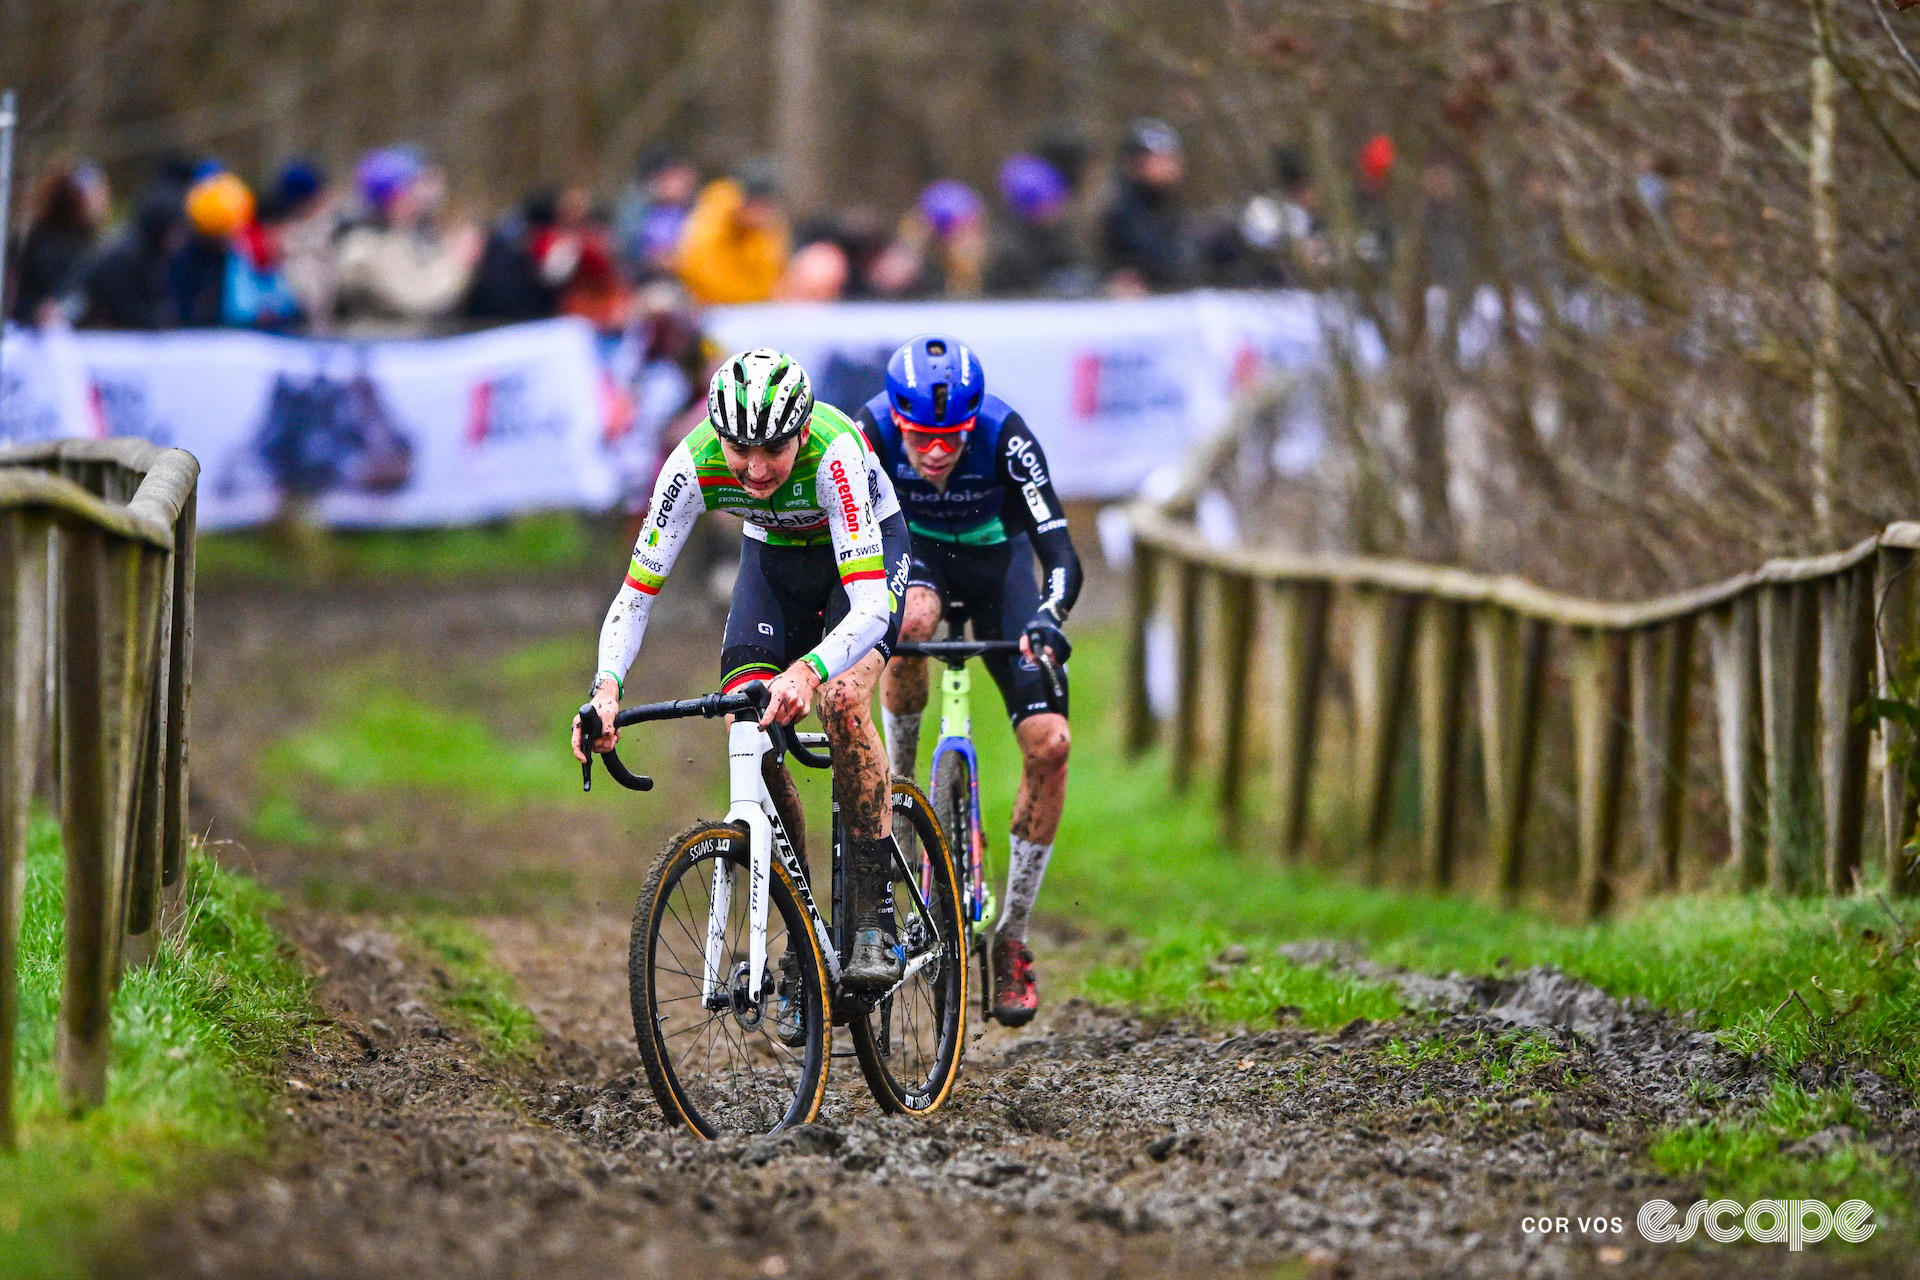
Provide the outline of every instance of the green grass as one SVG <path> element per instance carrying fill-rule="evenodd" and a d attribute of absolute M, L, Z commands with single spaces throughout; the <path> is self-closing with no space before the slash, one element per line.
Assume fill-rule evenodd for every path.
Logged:
<path fill-rule="evenodd" d="M 1247 955 L 1242 963 L 1222 963 L 1223 941 L 1219 935 L 1173 936 L 1149 948 L 1132 964 L 1097 966 L 1081 980 L 1080 989 L 1091 1000 L 1136 1007 L 1152 1013 L 1187 1016 L 1219 1024 L 1273 1025 L 1279 1010 L 1284 1018 L 1315 1028 L 1339 1027 L 1357 1018 L 1383 1020 L 1398 1016 L 1402 1008 L 1391 988 L 1317 966 L 1296 965 L 1278 954 Z"/>
<path fill-rule="evenodd" d="M 202 535 L 195 555 L 201 581 L 210 585 L 297 580 L 315 577 L 400 581 L 457 581 L 494 579 L 585 570 L 598 563 L 609 543 L 589 518 L 570 512 L 530 514 L 482 526 L 454 529 L 327 533 L 313 530 L 293 539 L 268 531 Z"/>
<path fill-rule="evenodd" d="M 504 1058 L 525 1060 L 537 1052 L 543 1036 L 535 1016 L 521 1003 L 512 977 L 493 963 L 490 945 L 466 923 L 443 915 L 421 915 L 400 920 L 399 931 L 421 949 L 429 961 L 442 987 L 438 1002 L 444 1012 L 476 1036 L 487 1049 Z"/>
<path fill-rule="evenodd" d="M 78 1122 L 66 1117 L 59 1100 L 53 1059 L 62 951 L 62 860 L 55 826 L 39 822 L 30 841 L 22 925 L 19 1066 L 20 1150 L 0 1156 L 0 1276 L 57 1278 L 82 1275 L 92 1252 L 107 1245 L 149 1198 L 177 1194 L 211 1175 L 222 1161 L 255 1153 L 265 1131 L 275 1064 L 310 1016 L 306 980 L 268 920 L 275 901 L 264 889 L 197 854 L 189 861 L 183 924 L 149 964 L 129 970 L 114 1001 L 108 1101 Z"/>
<path fill-rule="evenodd" d="M 428 790 L 492 809 L 508 808 L 529 800 L 563 803 L 579 799 L 578 786 L 568 788 L 564 744 L 516 742 L 504 739 L 476 714 L 439 707 L 399 689 L 387 687 L 366 690 L 270 748 L 264 761 L 269 778 L 311 778 L 344 790 L 364 791 L 390 787 Z"/>
<path fill-rule="evenodd" d="M 1565 1057 L 1565 1052 L 1539 1031 L 1512 1030 L 1490 1035 L 1482 1031 L 1461 1037 L 1431 1036 L 1414 1040 L 1395 1038 L 1386 1044 L 1383 1055 L 1397 1066 L 1412 1070 L 1431 1063 L 1476 1064 L 1488 1087 L 1505 1090 L 1534 1072 Z"/>
<path fill-rule="evenodd" d="M 1808 1057 L 1857 1056 L 1911 1089 L 1920 1089 L 1920 945 L 1920 905 L 1868 898 L 1780 899 L 1761 894 L 1678 897 L 1651 901 L 1605 923 L 1574 924 L 1464 896 L 1442 896 L 1367 886 L 1318 869 L 1233 850 L 1220 840 L 1205 774 L 1185 796 L 1173 795 L 1157 753 L 1129 762 L 1120 749 L 1120 631 L 1101 627 L 1075 637 L 1075 736 L 1068 804 L 1039 908 L 1089 930 L 1123 930 L 1146 943 L 1143 955 L 1209 955 L 1227 941 L 1261 951 L 1294 939 L 1336 939 L 1361 943 L 1375 960 L 1425 971 L 1487 972 L 1550 964 L 1614 993 L 1693 1013 L 1731 1047 L 1788 1067 Z M 1003 875 L 1006 821 L 1019 771 L 1014 744 L 994 714 L 992 686 L 982 678 L 975 689 L 976 738 L 982 757 L 987 828 Z M 1233 1002 L 1201 999 L 1193 1011 L 1218 1014 Z M 1165 986 L 1150 972 L 1135 980 L 1143 993 Z M 1106 973 L 1099 980 L 1110 991 L 1118 978 Z"/>
<path fill-rule="evenodd" d="M 1913 1178 L 1856 1136 L 1869 1130 L 1869 1122 L 1844 1088 L 1812 1092 L 1783 1079 L 1756 1107 L 1663 1133 L 1650 1148 L 1651 1159 L 1664 1173 L 1699 1178 L 1707 1195 L 1749 1202 L 1759 1199 L 1822 1199 L 1831 1205 L 1851 1196 L 1864 1199 L 1882 1214 L 1893 1214 L 1913 1200 Z M 1833 1133 L 1815 1150 L 1793 1151 L 1794 1144 L 1840 1125 L 1852 1131 Z"/>

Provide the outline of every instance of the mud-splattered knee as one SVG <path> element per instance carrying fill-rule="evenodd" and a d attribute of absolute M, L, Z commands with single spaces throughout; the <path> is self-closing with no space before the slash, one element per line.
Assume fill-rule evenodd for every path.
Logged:
<path fill-rule="evenodd" d="M 1057 728 L 1050 728 L 1042 733 L 1024 737 L 1022 741 L 1023 758 L 1029 770 L 1042 773 L 1056 773 L 1065 769 L 1070 755 L 1071 733 L 1065 720 L 1061 719 Z"/>
<path fill-rule="evenodd" d="M 829 734 L 842 735 L 861 729 L 870 714 L 867 704 L 871 692 L 846 683 L 836 681 L 825 686 L 821 691 L 819 713 Z"/>

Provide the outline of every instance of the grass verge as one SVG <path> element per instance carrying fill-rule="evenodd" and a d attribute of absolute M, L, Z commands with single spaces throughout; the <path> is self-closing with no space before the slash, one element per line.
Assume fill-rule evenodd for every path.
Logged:
<path fill-rule="evenodd" d="M 1820 1199 L 1832 1206 L 1851 1196 L 1863 1199 L 1880 1211 L 1913 1201 L 1914 1179 L 1860 1137 L 1871 1125 L 1845 1088 L 1810 1091 L 1783 1079 L 1761 1103 L 1744 1111 L 1667 1131 L 1654 1142 L 1649 1155 L 1663 1172 L 1700 1178 L 1708 1195 L 1750 1203 L 1759 1199 Z"/>
<path fill-rule="evenodd" d="M 58 1280 L 79 1275 L 151 1199 L 189 1189 L 223 1161 L 256 1152 L 265 1133 L 275 1064 L 310 1016 L 307 982 L 269 920 L 274 898 L 259 886 L 197 854 L 189 860 L 181 924 L 149 965 L 129 970 L 114 1001 L 112 1056 L 107 1104 L 77 1121 L 66 1118 L 58 1098 L 54 1045 L 63 944 L 62 898 L 63 864 L 56 827 L 40 822 L 30 838 L 21 938 L 19 1150 L 0 1156 L 0 1275 Z"/>
<path fill-rule="evenodd" d="M 368 581 L 469 581 L 586 570 L 604 558 L 605 547 L 619 543 L 603 535 L 590 518 L 571 512 L 533 513 L 489 524 L 464 528 L 352 532 L 303 531 L 298 537 L 278 537 L 271 531 L 202 535 L 196 551 L 197 570 L 203 584 L 281 583 L 318 577 Z"/>
<path fill-rule="evenodd" d="M 531 1058 L 541 1046 L 542 1033 L 536 1018 L 521 1002 L 512 977 L 492 962 L 490 944 L 468 924 L 445 915 L 419 915 L 397 921 L 398 931 L 422 952 L 441 988 L 438 1003 L 443 1013 L 473 1034 L 491 1052 L 504 1059 L 523 1060 Z"/>

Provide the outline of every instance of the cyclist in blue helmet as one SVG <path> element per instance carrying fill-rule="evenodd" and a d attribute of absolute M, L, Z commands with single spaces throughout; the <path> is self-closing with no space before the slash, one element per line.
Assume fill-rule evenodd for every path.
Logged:
<path fill-rule="evenodd" d="M 994 656 L 985 661 L 1004 699 L 1023 758 L 1023 775 L 1012 818 L 1009 881 L 994 940 L 994 1016 L 1009 1026 L 1030 1021 L 1039 1004 L 1026 933 L 1062 812 L 1070 744 L 1063 668 L 1071 648 L 1061 630 L 1081 587 L 1082 571 L 1040 445 L 1019 414 L 988 391 L 977 356 L 948 334 L 918 336 L 893 353 L 884 390 L 855 416 L 895 487 L 912 533 L 912 561 L 900 635 L 904 640 L 927 640 L 950 603 L 963 606 L 978 638 L 1020 638 L 1022 656 Z M 925 659 L 891 658 L 882 678 L 883 721 L 893 772 L 914 776 L 921 716 L 929 698 Z M 1056 700 L 1032 655 L 1044 648 L 1062 669 L 1062 691 Z"/>

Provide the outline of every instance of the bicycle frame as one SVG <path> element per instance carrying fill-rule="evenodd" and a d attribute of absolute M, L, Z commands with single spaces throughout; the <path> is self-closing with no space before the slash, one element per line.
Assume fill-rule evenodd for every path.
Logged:
<path fill-rule="evenodd" d="M 778 855 L 796 889 L 825 955 L 831 982 L 838 984 L 840 957 L 812 894 L 808 875 L 789 839 L 764 781 L 762 758 L 774 748 L 771 738 L 752 719 L 740 717 L 729 727 L 729 771 L 731 800 L 725 821 L 742 823 L 749 832 L 749 959 L 748 992 L 761 992 L 766 966 L 766 942 L 769 902 L 767 886 L 773 857 Z M 716 859 L 702 978 L 702 999 L 710 1003 L 724 976 L 719 973 L 733 886 L 730 864 Z"/>
<path fill-rule="evenodd" d="M 648 721 L 695 716 L 734 715 L 728 734 L 730 802 L 725 821 L 742 825 L 749 835 L 749 953 L 746 991 L 760 993 L 766 976 L 769 881 L 773 859 L 777 856 L 788 874 L 824 956 L 831 985 L 837 990 L 841 974 L 841 948 L 817 906 L 807 868 L 794 848 L 764 781 L 764 761 L 769 752 L 786 751 L 811 768 L 831 768 L 830 758 L 811 754 L 811 749 L 827 745 L 825 736 L 782 729 L 784 748 L 756 722 L 766 703 L 763 688 L 759 697 L 720 694 L 632 708 L 620 713 L 615 723 L 621 727 Z M 730 863 L 716 860 L 702 960 L 701 998 L 711 1008 L 731 979 L 721 971 L 735 885 Z M 832 826 L 831 869 L 835 906 L 835 931 L 845 926 L 840 904 L 845 841 L 837 802 Z M 646 791 L 653 787 L 652 779 L 630 773 L 611 749 L 601 754 L 609 774 L 629 790 Z M 926 891 L 920 886 L 897 843 L 893 853 L 920 916 L 929 915 Z M 599 737 L 601 723 L 591 703 L 580 708 L 581 731 L 588 740 Z M 899 982 L 878 998 L 882 1000 L 935 957 L 931 950 L 909 959 Z M 591 756 L 582 771 L 582 788 L 591 790 Z"/>
<path fill-rule="evenodd" d="M 970 791 L 967 801 L 970 817 L 970 849 L 955 852 L 968 858 L 970 867 L 969 901 L 963 904 L 972 924 L 981 924 L 992 906 L 984 872 L 984 839 L 979 796 L 979 767 L 977 751 L 971 738 L 971 673 L 966 665 L 944 667 L 941 680 L 942 700 L 940 738 L 933 753 L 930 777 L 937 778 L 943 755 L 956 752 L 967 765 Z"/>

